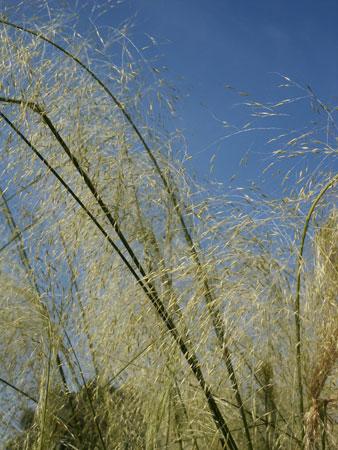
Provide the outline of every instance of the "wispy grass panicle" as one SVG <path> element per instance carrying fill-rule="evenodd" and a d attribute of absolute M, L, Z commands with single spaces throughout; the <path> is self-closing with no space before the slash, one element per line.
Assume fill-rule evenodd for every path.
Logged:
<path fill-rule="evenodd" d="M 255 122 L 237 132 L 267 131 L 269 145 L 276 145 L 268 171 L 285 168 L 285 159 L 300 158 L 302 170 L 292 167 L 281 181 L 283 193 L 266 193 L 255 183 L 246 188 L 193 180 L 185 168 L 187 150 L 180 131 L 165 131 L 166 120 L 173 120 L 174 102 L 159 70 L 153 70 L 130 37 L 127 24 L 115 29 L 102 29 L 94 22 L 89 38 L 77 33 L 77 15 L 59 11 L 53 2 L 37 2 L 38 18 L 23 20 L 27 10 L 7 10 L 8 17 L 0 17 L 0 120 L 2 149 L 0 153 L 0 279 L 0 328 L 3 338 L 0 345 L 0 406 L 5 413 L 0 426 L 0 446 L 12 449 L 87 448 L 272 450 L 304 447 L 334 450 L 337 441 L 334 420 L 336 359 L 337 217 L 335 202 L 337 176 L 327 162 L 335 159 L 333 115 L 321 106 L 321 114 L 331 114 L 328 139 L 319 141 L 319 129 L 281 132 L 274 127 L 255 127 L 260 120 L 279 120 L 292 102 L 284 100 L 266 105 L 245 96 L 245 105 Z M 325 105 L 313 93 L 298 85 L 303 94 L 294 102 L 309 101 Z M 314 169 L 312 156 L 323 159 L 323 164 Z M 286 179 L 295 181 L 288 189 Z"/>

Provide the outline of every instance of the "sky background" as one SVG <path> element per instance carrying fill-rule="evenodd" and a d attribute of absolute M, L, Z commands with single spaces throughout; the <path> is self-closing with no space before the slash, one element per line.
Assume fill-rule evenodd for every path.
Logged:
<path fill-rule="evenodd" d="M 156 40 L 157 45 L 143 52 L 143 57 L 159 68 L 166 66 L 165 78 L 178 88 L 180 99 L 175 120 L 167 126 L 181 129 L 186 139 L 188 150 L 192 157 L 188 164 L 189 171 L 196 174 L 198 178 L 213 179 L 228 183 L 230 178 L 236 173 L 238 182 L 243 184 L 258 177 L 271 160 L 270 153 L 279 146 L 267 145 L 267 141 L 275 136 L 295 130 L 307 131 L 313 126 L 310 121 L 320 121 L 325 128 L 325 113 L 320 116 L 310 108 L 308 85 L 322 102 L 334 106 L 338 104 L 337 82 L 338 78 L 338 1 L 334 0 L 211 0 L 207 1 L 195 0 L 46 0 L 46 4 L 80 11 L 80 27 L 82 31 L 95 33 L 91 20 L 98 26 L 118 27 L 127 20 L 134 24 L 129 35 L 135 46 L 140 49 L 151 42 L 149 36 Z M 306 97 L 281 110 L 282 115 L 278 117 L 255 118 L 251 116 L 252 111 L 243 105 L 248 102 L 274 103 L 286 98 L 293 98 Z M 281 84 L 286 84 L 281 76 L 286 76 L 299 84 L 299 88 L 277 88 Z M 34 9 L 29 2 L 23 2 L 30 17 Z M 269 175 L 265 176 L 265 182 L 270 183 L 268 189 L 273 188 Z M 96 6 L 98 2 L 104 6 L 105 14 Z M 317 169 L 318 159 L 311 166 L 312 171 Z M 248 130 L 239 132 L 249 121 Z M 301 170 L 303 162 L 299 162 L 297 169 Z M 0 0 L 4 4 L 9 5 L 8 0 Z M 246 165 L 239 167 L 244 158 Z M 250 95 L 240 95 L 241 91 Z"/>
<path fill-rule="evenodd" d="M 241 0 L 234 1 L 228 0 L 127 0 L 101 19 L 104 24 L 115 23 L 128 17 L 133 17 L 134 27 L 132 35 L 135 45 L 141 46 L 146 34 L 153 36 L 159 44 L 157 51 L 161 57 L 159 62 L 168 68 L 167 76 L 177 85 L 182 95 L 178 112 L 177 126 L 183 129 L 192 155 L 191 167 L 200 177 L 209 177 L 210 159 L 215 153 L 213 176 L 223 182 L 237 172 L 241 180 L 257 177 L 258 171 L 267 163 L 264 153 L 273 149 L 264 145 L 268 138 L 280 131 L 257 131 L 229 139 L 224 137 L 233 129 L 223 129 L 222 120 L 240 127 L 250 120 L 250 111 L 240 105 L 247 101 L 274 101 L 290 96 L 301 96 L 305 93 L 294 88 L 290 93 L 277 88 L 283 81 L 278 74 L 285 75 L 304 86 L 309 85 L 322 101 L 338 104 L 337 84 L 338 78 L 338 2 L 331 0 L 299 0 L 295 1 L 261 0 L 257 1 Z M 301 128 L 314 118 L 307 100 L 288 110 L 290 117 L 282 117 L 275 121 L 257 122 L 253 125 L 260 128 L 279 127 L 287 129 Z M 249 150 L 248 167 L 239 169 L 239 162 Z M 248 92 L 250 97 L 242 97 L 236 91 Z M 234 90 L 226 89 L 227 85 L 234 86 Z"/>

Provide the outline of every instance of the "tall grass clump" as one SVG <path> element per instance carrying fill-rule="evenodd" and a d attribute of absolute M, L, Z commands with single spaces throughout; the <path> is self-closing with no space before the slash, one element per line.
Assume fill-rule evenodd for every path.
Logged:
<path fill-rule="evenodd" d="M 34 20 L 24 19 L 24 12 L 10 9 L 0 19 L 1 47 L 0 114 L 1 134 L 0 175 L 1 235 L 0 249 L 1 405 L 0 446 L 10 449 L 236 449 L 335 449 L 338 443 L 335 409 L 337 405 L 337 219 L 336 188 L 338 177 L 334 170 L 337 155 L 334 111 L 309 90 L 283 76 L 283 88 L 302 90 L 302 96 L 264 104 L 250 98 L 245 104 L 254 120 L 280 120 L 291 103 L 303 102 L 316 110 L 320 119 L 313 127 L 269 137 L 269 146 L 273 145 L 268 171 L 272 174 L 284 173 L 279 197 L 266 194 L 254 183 L 246 189 L 194 182 L 185 169 L 186 149 L 181 133 L 166 131 L 164 123 L 174 109 L 175 93 L 130 40 L 126 23 L 119 29 L 97 29 L 86 37 L 77 32 L 77 16 L 49 8 L 45 18 L 43 1 Z"/>

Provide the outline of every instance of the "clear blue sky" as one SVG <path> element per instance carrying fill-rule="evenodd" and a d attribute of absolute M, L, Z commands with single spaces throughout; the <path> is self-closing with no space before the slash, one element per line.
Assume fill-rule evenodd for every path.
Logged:
<path fill-rule="evenodd" d="M 193 156 L 192 166 L 200 176 L 208 176 L 208 162 L 214 153 L 216 165 L 215 176 L 223 181 L 238 170 L 238 163 L 245 152 L 250 149 L 257 152 L 247 169 L 241 172 L 244 177 L 255 177 L 256 157 L 267 149 L 260 147 L 271 134 L 263 131 L 223 140 L 223 136 L 228 132 L 215 118 L 242 126 L 250 119 L 249 112 L 237 104 L 248 100 L 226 89 L 224 85 L 232 85 L 238 90 L 250 93 L 249 100 L 271 101 L 292 95 L 303 95 L 295 89 L 289 93 L 281 92 L 276 86 L 282 82 L 277 73 L 283 74 L 304 85 L 309 85 L 323 101 L 338 104 L 338 2 L 334 0 L 256 0 L 208 0 L 127 0 L 102 18 L 102 23 L 116 24 L 127 17 L 134 17 L 133 37 L 135 44 L 141 46 L 145 41 L 145 33 L 154 36 L 160 44 L 157 50 L 161 56 L 161 64 L 169 67 L 168 75 L 178 86 L 183 94 L 177 125 L 183 129 L 188 140 L 190 152 Z M 307 101 L 302 106 L 293 109 L 291 120 L 281 118 L 279 122 L 258 122 L 257 126 L 280 125 L 287 128 L 301 126 L 313 118 Z M 218 139 L 218 144 L 208 145 Z"/>

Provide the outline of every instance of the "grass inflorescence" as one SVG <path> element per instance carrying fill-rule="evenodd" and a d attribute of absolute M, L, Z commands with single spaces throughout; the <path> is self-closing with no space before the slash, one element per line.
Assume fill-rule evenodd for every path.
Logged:
<path fill-rule="evenodd" d="M 253 184 L 248 190 L 193 182 L 185 168 L 186 153 L 181 135 L 164 131 L 164 103 L 172 114 L 174 105 L 160 73 L 144 76 L 144 58 L 140 61 L 126 29 L 95 32 L 106 49 L 98 51 L 94 40 L 76 34 L 76 16 L 50 15 L 42 21 L 38 18 L 24 24 L 5 16 L 0 17 L 1 50 L 0 111 L 1 124 L 0 185 L 1 239 L 0 248 L 1 410 L 0 443 L 6 449 L 90 448 L 275 450 L 280 449 L 333 449 L 337 447 L 336 408 L 337 344 L 337 241 L 338 218 L 335 198 L 338 178 L 327 163 L 337 157 L 333 111 L 310 91 L 284 77 L 286 83 L 303 91 L 303 98 L 316 105 L 327 122 L 325 140 L 321 140 L 321 129 L 290 131 L 269 139 L 269 145 L 275 145 L 268 171 L 289 159 L 300 158 L 302 169 L 285 171 L 282 197 L 272 198 Z M 290 98 L 266 105 L 252 100 L 244 102 L 252 117 L 277 120 L 291 102 Z M 256 126 L 247 124 L 235 134 L 253 132 Z"/>

